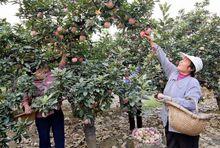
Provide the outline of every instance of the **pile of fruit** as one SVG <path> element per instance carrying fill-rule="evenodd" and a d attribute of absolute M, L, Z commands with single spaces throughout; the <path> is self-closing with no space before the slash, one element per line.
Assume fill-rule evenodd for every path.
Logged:
<path fill-rule="evenodd" d="M 149 127 L 151 128 L 141 128 L 133 130 L 132 135 L 133 138 L 141 143 L 145 144 L 154 145 L 158 145 L 162 142 L 161 135 L 157 129 L 155 128 Z"/>

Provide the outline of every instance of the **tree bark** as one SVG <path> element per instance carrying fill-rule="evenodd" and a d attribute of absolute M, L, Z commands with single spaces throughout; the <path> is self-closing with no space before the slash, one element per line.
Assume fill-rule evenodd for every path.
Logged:
<path fill-rule="evenodd" d="M 220 92 L 215 92 L 214 95 L 216 99 L 219 110 L 220 110 Z"/>
<path fill-rule="evenodd" d="M 89 120 L 92 122 L 88 124 L 84 124 L 84 128 L 85 138 L 88 148 L 94 148 L 98 147 L 96 145 L 96 136 L 95 129 L 96 131 L 95 126 L 94 124 L 95 120 Z"/>

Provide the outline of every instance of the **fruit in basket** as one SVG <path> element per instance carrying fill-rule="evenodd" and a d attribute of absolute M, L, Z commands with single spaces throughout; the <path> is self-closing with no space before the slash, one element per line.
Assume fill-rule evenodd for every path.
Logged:
<path fill-rule="evenodd" d="M 136 140 L 137 140 L 142 143 L 147 144 L 159 144 L 161 141 L 161 136 L 158 130 L 154 128 L 138 128 L 140 129 L 135 129 L 132 133 L 132 137 Z"/>

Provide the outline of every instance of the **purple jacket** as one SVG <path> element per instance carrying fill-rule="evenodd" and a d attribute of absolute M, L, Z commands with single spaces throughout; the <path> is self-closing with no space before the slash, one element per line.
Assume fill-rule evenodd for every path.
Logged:
<path fill-rule="evenodd" d="M 52 75 L 51 71 L 47 72 L 45 75 L 45 79 L 43 80 L 36 80 L 34 81 L 34 85 L 35 85 L 37 89 L 36 91 L 36 95 L 35 97 L 43 96 L 47 91 L 53 84 L 55 79 Z M 22 103 L 23 105 L 28 104 L 30 103 L 32 99 L 36 99 L 37 98 L 28 97 L 30 96 L 25 96 L 22 101 Z M 43 117 L 41 112 L 37 112 L 36 116 L 37 118 L 41 118 Z M 48 113 L 46 117 L 54 113 L 54 111 L 52 111 Z M 57 107 L 57 109 L 60 109 L 62 104 L 61 102 Z"/>
<path fill-rule="evenodd" d="M 168 81 L 162 94 L 172 97 L 172 101 L 173 101 L 186 108 L 191 111 L 195 111 L 195 101 L 197 104 L 202 95 L 201 92 L 201 88 L 199 83 L 198 80 L 193 77 L 190 76 L 190 75 L 182 79 L 178 80 L 177 80 L 179 73 L 176 66 L 172 63 L 169 61 L 161 47 L 157 45 L 155 45 L 155 47 L 156 55 L 164 71 Z M 167 123 L 168 113 L 167 106 L 166 108 L 165 104 L 161 112 L 161 116 L 163 123 L 165 127 Z M 169 125 L 169 131 L 178 132 L 173 129 Z"/>

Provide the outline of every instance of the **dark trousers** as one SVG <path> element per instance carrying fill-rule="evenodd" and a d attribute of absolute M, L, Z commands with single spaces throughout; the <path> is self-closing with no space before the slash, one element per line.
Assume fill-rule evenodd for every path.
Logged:
<path fill-rule="evenodd" d="M 133 113 L 133 111 L 128 111 L 128 115 L 130 127 L 130 131 L 133 131 L 131 130 L 135 129 L 135 116 L 136 118 L 137 124 L 137 128 L 142 128 L 142 119 L 141 112 L 142 114 L 141 110 L 141 106 L 137 107 L 132 109 L 136 110 L 136 113 Z M 123 99 L 121 98 L 119 99 L 121 108 L 122 108 L 129 105 L 129 102 L 125 104 L 123 103 Z M 141 100 L 140 103 L 141 105 Z"/>
<path fill-rule="evenodd" d="M 172 132 L 168 131 L 168 123 L 165 128 L 166 139 L 167 143 L 167 148 L 198 148 L 199 146 L 199 136 L 191 136 L 179 133 Z"/>
<path fill-rule="evenodd" d="M 43 118 L 36 118 L 35 122 L 36 124 L 39 136 L 40 144 L 39 148 L 49 148 L 51 147 L 50 140 L 50 130 L 52 127 L 53 137 L 54 135 L 55 147 L 58 148 L 64 148 L 65 143 L 64 132 L 64 116 L 62 110 L 56 110 L 54 113 L 54 114 L 47 116 L 49 117 Z"/>
<path fill-rule="evenodd" d="M 129 111 L 128 113 L 129 117 L 130 130 L 132 131 L 135 127 L 135 115 L 136 116 L 137 126 L 137 128 L 142 128 L 142 121 L 141 110 L 139 109 L 137 109 L 137 111 L 136 115 L 135 114 Z"/>

